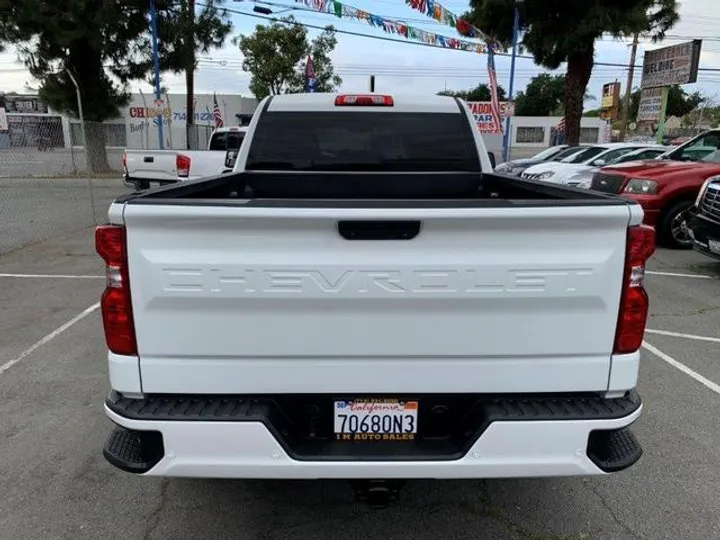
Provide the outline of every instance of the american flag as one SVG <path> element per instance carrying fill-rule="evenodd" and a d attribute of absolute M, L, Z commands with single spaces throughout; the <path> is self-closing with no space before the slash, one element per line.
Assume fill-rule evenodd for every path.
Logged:
<path fill-rule="evenodd" d="M 565 130 L 565 117 L 562 117 L 561 119 L 555 127 L 556 131 L 560 132 L 564 132 Z"/>
<path fill-rule="evenodd" d="M 491 102 L 491 107 L 493 119 L 496 126 L 498 126 L 499 133 L 503 132 L 498 94 L 498 88 L 495 65 L 494 58 L 494 54 L 492 47 L 488 47 L 487 52 L 488 65 L 487 65 L 490 84 Z"/>
<path fill-rule="evenodd" d="M 213 98 L 213 111 L 212 113 L 215 124 L 215 128 L 223 127 L 224 123 L 223 124 L 222 114 L 217 101 L 216 95 L 214 93 Z"/>

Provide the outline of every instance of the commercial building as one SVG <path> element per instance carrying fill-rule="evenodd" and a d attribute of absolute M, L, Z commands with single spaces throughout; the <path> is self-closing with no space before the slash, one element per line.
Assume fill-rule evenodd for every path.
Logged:
<path fill-rule="evenodd" d="M 156 105 L 153 94 L 134 93 L 128 105 L 122 108 L 118 118 L 104 122 L 106 146 L 110 149 L 136 148 L 141 149 L 160 149 L 159 126 L 162 122 L 163 147 L 167 149 L 186 149 L 186 94 L 164 94 L 162 101 Z M 0 148 L 15 147 L 40 147 L 44 144 L 57 148 L 62 147 L 66 148 L 83 146 L 84 135 L 79 120 L 59 114 L 49 109 L 35 95 L 6 95 L 8 131 L 0 132 Z M 557 143 L 558 126 L 562 117 L 520 117 L 512 117 L 510 142 L 513 157 L 521 157 L 534 154 L 542 149 Z M 257 106 L 258 100 L 237 95 L 217 94 L 216 99 L 225 126 L 248 121 Z M 213 110 L 215 97 L 211 94 L 195 95 L 194 111 L 196 140 L 192 147 L 205 148 L 214 127 Z M 608 141 L 610 137 L 605 120 L 583 117 L 581 123 L 581 143 L 596 143 Z M 483 134 L 486 145 L 499 159 L 502 149 L 502 135 Z"/>
<path fill-rule="evenodd" d="M 140 93 L 132 95 L 129 104 L 122 108 L 117 118 L 103 122 L 107 148 L 160 149 L 159 126 L 162 122 L 163 148 L 186 149 L 186 96 L 182 94 L 164 94 L 162 101 L 156 105 L 154 96 Z M 41 102 L 36 95 L 5 94 L 7 130 L 0 129 L 0 148 L 41 148 L 45 147 L 62 148 L 84 146 L 84 134 L 79 120 L 54 111 Z M 234 125 L 250 118 L 258 103 L 256 99 L 224 94 L 204 94 L 195 96 L 194 104 L 195 130 L 197 138 L 196 146 L 202 148 L 206 146 L 208 138 L 215 126 L 213 112 L 215 97 L 225 125 Z"/>

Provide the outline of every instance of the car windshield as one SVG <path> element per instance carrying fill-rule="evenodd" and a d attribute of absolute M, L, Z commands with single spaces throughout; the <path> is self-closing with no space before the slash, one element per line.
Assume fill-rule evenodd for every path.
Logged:
<path fill-rule="evenodd" d="M 560 154 L 564 151 L 565 147 L 559 147 L 555 146 L 546 149 L 533 156 L 532 159 L 537 160 L 546 160 L 552 157 L 554 157 Z"/>
<path fill-rule="evenodd" d="M 587 162 L 588 161 L 599 154 L 607 150 L 607 148 L 603 147 L 590 147 L 573 156 L 562 160 L 562 162 L 567 163 L 574 163 L 574 164 Z"/>
<path fill-rule="evenodd" d="M 687 145 L 677 148 L 662 155 L 661 158 L 664 159 L 679 161 L 706 161 L 705 158 L 716 152 L 720 147 L 720 131 L 712 131 L 698 137 Z M 709 162 L 714 162 L 711 157 Z"/>
<path fill-rule="evenodd" d="M 571 147 L 563 150 L 556 155 L 551 158 L 550 161 L 560 161 L 565 159 L 578 153 L 583 151 L 586 147 Z"/>
<path fill-rule="evenodd" d="M 662 154 L 666 150 L 660 149 L 646 149 L 642 150 L 637 150 L 630 152 L 615 159 L 608 164 L 617 164 L 626 162 L 630 161 L 648 159 L 653 159 Z"/>

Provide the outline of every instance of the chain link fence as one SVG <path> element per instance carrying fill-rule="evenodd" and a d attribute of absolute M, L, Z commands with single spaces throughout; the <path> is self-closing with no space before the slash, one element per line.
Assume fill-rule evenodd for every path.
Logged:
<path fill-rule="evenodd" d="M 8 114 L 8 130 L 0 131 L 0 256 L 24 246 L 91 227 L 106 220 L 108 206 L 114 198 L 131 190 L 122 182 L 122 155 L 125 148 L 153 151 L 159 147 L 157 131 L 147 124 L 143 133 L 132 133 L 132 129 L 139 129 L 137 124 L 126 124 L 124 120 L 104 122 L 85 122 L 84 127 L 79 120 L 50 115 L 32 114 Z M 175 124 L 174 129 L 165 129 L 163 149 L 181 151 L 187 147 L 186 139 L 194 149 L 207 149 L 213 129 L 210 125 L 192 125 L 188 136 L 184 125 Z M 155 119 L 146 119 L 149 125 Z"/>
<path fill-rule="evenodd" d="M 60 116 L 42 115 L 8 115 L 8 130 L 0 133 L 0 255 L 13 251 L 21 247 L 90 227 L 106 220 L 107 209 L 111 200 L 127 190 L 122 184 L 120 176 L 122 148 L 113 146 L 113 127 L 106 124 L 88 122 L 83 130 L 79 122 L 63 120 Z M 84 144 L 85 135 L 92 142 L 87 151 Z"/>

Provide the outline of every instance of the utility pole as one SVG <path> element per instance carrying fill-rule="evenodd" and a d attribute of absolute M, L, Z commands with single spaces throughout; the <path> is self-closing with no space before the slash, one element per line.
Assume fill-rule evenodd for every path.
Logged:
<path fill-rule="evenodd" d="M 628 121 L 629 117 L 630 103 L 636 57 L 639 39 L 639 35 L 637 32 L 634 36 L 631 51 L 631 55 L 626 87 L 620 130 L 620 141 L 624 141 L 625 139 Z"/>
<path fill-rule="evenodd" d="M 186 145 L 187 149 L 197 148 L 196 143 L 197 138 L 194 129 L 194 73 L 196 61 L 195 56 L 195 0 L 187 0 L 187 12 L 186 14 L 188 26 L 186 29 L 186 63 L 185 67 L 186 89 Z"/>
<path fill-rule="evenodd" d="M 375 77 L 376 76 L 372 75 L 370 77 L 370 92 L 373 93 L 375 92 Z"/>
<path fill-rule="evenodd" d="M 519 9 L 518 5 L 523 0 L 516 0 L 514 10 L 513 33 L 513 39 L 509 85 L 508 104 L 512 103 L 514 90 L 515 66 L 518 48 L 519 24 Z M 504 130 L 502 147 L 503 159 L 505 162 L 509 160 L 510 146 L 510 141 L 511 119 L 508 113 L 505 122 L 505 130 Z"/>

